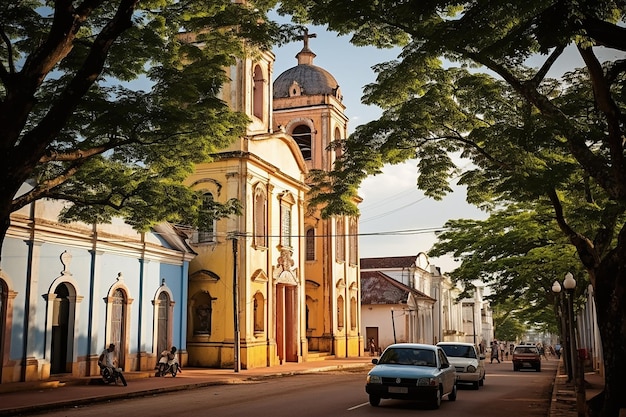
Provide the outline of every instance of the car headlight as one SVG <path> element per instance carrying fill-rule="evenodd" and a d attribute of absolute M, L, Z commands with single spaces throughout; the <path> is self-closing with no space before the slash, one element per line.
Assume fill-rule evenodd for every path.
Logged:
<path fill-rule="evenodd" d="M 417 382 L 417 386 L 437 386 L 437 380 L 434 378 L 419 378 Z"/>
<path fill-rule="evenodd" d="M 382 384 L 382 379 L 380 376 L 374 375 L 367 375 L 367 380 L 365 381 L 369 384 Z"/>
<path fill-rule="evenodd" d="M 473 373 L 476 372 L 477 368 L 475 366 L 471 365 L 470 364 L 467 368 L 467 372 L 469 373 Z"/>

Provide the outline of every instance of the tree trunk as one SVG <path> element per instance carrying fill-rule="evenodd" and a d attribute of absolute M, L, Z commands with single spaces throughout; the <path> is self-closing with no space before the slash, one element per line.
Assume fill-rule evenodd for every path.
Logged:
<path fill-rule="evenodd" d="M 620 257 L 618 259 L 603 261 L 601 267 L 596 270 L 595 281 L 595 297 L 598 320 L 598 326 L 602 341 L 604 361 L 605 381 L 602 408 L 597 416 L 606 417 L 618 417 L 620 408 L 626 408 L 626 295 L 625 291 L 626 285 L 626 258 Z"/>

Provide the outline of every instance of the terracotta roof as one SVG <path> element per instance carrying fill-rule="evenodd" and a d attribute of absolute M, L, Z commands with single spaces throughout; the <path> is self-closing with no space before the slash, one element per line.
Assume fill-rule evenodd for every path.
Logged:
<path fill-rule="evenodd" d="M 417 255 L 411 256 L 384 257 L 370 258 L 360 258 L 360 267 L 363 271 L 363 269 L 374 269 L 397 268 L 407 268 L 415 266 L 415 262 Z"/>
<path fill-rule="evenodd" d="M 407 302 L 409 294 L 412 293 L 415 298 L 435 300 L 425 294 L 417 290 L 413 289 L 398 281 L 379 271 L 361 271 L 361 304 L 403 304 Z"/>

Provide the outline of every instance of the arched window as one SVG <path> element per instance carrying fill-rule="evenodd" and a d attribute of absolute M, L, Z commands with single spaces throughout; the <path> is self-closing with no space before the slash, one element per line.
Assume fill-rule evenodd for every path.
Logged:
<path fill-rule="evenodd" d="M 339 263 L 345 261 L 345 251 L 346 247 L 345 242 L 345 226 L 344 217 L 338 217 L 336 220 L 336 230 L 335 234 L 336 248 L 336 259 Z"/>
<path fill-rule="evenodd" d="M 357 302 L 355 297 L 351 297 L 350 302 L 350 326 L 351 330 L 355 330 L 356 329 L 357 321 Z"/>
<path fill-rule="evenodd" d="M 294 139 L 298 145 L 301 151 L 302 155 L 305 160 L 312 160 L 312 145 L 311 130 L 309 126 L 305 125 L 297 125 L 293 130 L 292 135 Z"/>
<path fill-rule="evenodd" d="M 345 309 L 343 296 L 340 295 L 337 300 L 337 325 L 339 330 L 342 330 L 344 327 L 344 309 Z"/>
<path fill-rule="evenodd" d="M 256 187 L 254 197 L 254 244 L 258 247 L 267 247 L 267 198 L 265 193 L 261 187 Z"/>
<path fill-rule="evenodd" d="M 193 296 L 193 301 L 190 307 L 192 308 L 193 326 L 194 335 L 201 335 L 210 336 L 212 328 L 212 305 L 213 299 L 208 292 L 202 292 Z"/>
<path fill-rule="evenodd" d="M 253 115 L 259 119 L 263 120 L 264 107 L 264 99 L 265 81 L 261 67 L 257 64 L 254 69 L 254 73 L 253 78 L 254 82 L 253 91 Z"/>
<path fill-rule="evenodd" d="M 215 232 L 216 228 L 216 219 L 212 217 L 214 212 L 213 207 L 214 198 L 213 193 L 207 192 L 203 194 L 203 199 L 202 216 L 205 217 L 206 222 L 201 228 L 198 233 L 198 243 L 210 243 L 216 241 L 216 236 Z"/>
<path fill-rule="evenodd" d="M 306 261 L 314 261 L 315 259 L 315 230 L 314 228 L 310 228 L 306 230 Z"/>
<path fill-rule="evenodd" d="M 359 260 L 358 255 L 358 223 L 357 218 L 353 217 L 349 217 L 349 239 L 348 237 L 349 244 L 349 257 L 351 265 L 357 265 Z"/>
<path fill-rule="evenodd" d="M 284 246 L 291 247 L 291 207 L 286 205 L 281 205 L 281 245 Z"/>
<path fill-rule="evenodd" d="M 260 333 L 264 332 L 265 326 L 264 327 L 265 319 L 265 301 L 263 295 L 259 292 L 257 292 L 254 297 L 253 301 L 253 305 L 254 311 L 253 310 L 254 324 L 254 333 Z"/>
<path fill-rule="evenodd" d="M 338 143 L 335 143 L 333 149 L 334 147 L 335 155 L 335 159 L 336 159 L 341 157 L 343 153 L 343 148 L 342 146 L 338 146 Z M 341 139 L 341 133 L 339 127 L 335 128 L 334 137 L 334 141 L 340 141 Z"/>
<path fill-rule="evenodd" d="M 289 192 L 286 191 L 277 196 L 280 203 L 280 246 L 292 248 L 292 208 L 296 203 L 294 196 Z"/>

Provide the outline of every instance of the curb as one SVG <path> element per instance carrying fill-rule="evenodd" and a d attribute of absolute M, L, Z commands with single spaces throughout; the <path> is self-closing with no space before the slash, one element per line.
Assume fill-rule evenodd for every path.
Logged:
<path fill-rule="evenodd" d="M 51 411 L 66 408 L 72 408 L 83 405 L 108 402 L 115 400 L 136 398 L 150 396 L 164 393 L 181 391 L 220 385 L 235 385 L 252 383 L 264 380 L 269 379 L 293 376 L 303 374 L 308 374 L 355 369 L 366 369 L 372 364 L 364 363 L 351 364 L 331 365 L 323 367 L 271 373 L 234 378 L 222 378 L 212 381 L 191 382 L 187 384 L 145 389 L 138 391 L 133 391 L 127 392 L 119 391 L 114 394 L 101 394 L 83 398 L 53 402 L 42 404 L 34 404 L 26 407 L 22 407 L 0 410 L 0 416 L 12 416 L 45 411 Z M 89 383 L 77 378 L 76 380 L 62 382 L 58 381 L 54 387 L 59 387 L 75 385 L 84 385 Z"/>

